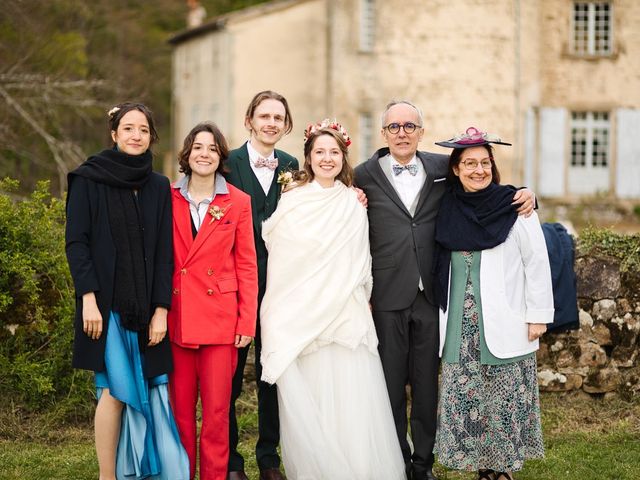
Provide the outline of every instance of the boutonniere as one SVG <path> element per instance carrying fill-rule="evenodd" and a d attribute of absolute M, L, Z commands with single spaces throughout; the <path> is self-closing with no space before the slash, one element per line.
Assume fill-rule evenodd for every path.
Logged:
<path fill-rule="evenodd" d="M 288 184 L 289 185 L 293 180 L 293 173 L 289 170 L 284 170 L 279 172 L 277 179 L 277 183 L 281 185 L 281 190 L 284 190 Z"/>
<path fill-rule="evenodd" d="M 211 216 L 212 217 L 209 223 L 210 224 L 217 220 L 221 220 L 224 216 L 227 211 L 231 206 L 231 204 L 229 204 L 226 208 L 222 209 L 218 205 L 214 205 L 209 208 L 208 212 Z"/>

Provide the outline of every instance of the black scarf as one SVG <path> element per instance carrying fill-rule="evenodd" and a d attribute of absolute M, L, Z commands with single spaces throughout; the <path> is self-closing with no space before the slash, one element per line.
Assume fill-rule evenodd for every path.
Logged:
<path fill-rule="evenodd" d="M 516 188 L 510 185 L 499 185 L 492 183 L 486 188 L 477 192 L 465 192 L 457 181 L 455 185 L 449 186 L 442 199 L 437 218 L 435 236 L 436 244 L 434 265 L 436 297 L 441 307 L 446 310 L 451 251 L 479 251 L 492 248 L 504 242 L 517 218 L 516 206 L 512 205 Z"/>
<path fill-rule="evenodd" d="M 143 223 L 136 194 L 141 190 L 149 179 L 152 172 L 152 153 L 148 150 L 142 155 L 134 156 L 115 150 L 104 150 L 88 159 L 70 174 L 84 177 L 107 186 L 108 215 L 110 228 L 116 251 L 116 260 L 112 309 L 120 314 L 122 326 L 132 331 L 144 331 L 149 324 L 150 316 L 146 284 L 146 270 L 144 250 Z"/>

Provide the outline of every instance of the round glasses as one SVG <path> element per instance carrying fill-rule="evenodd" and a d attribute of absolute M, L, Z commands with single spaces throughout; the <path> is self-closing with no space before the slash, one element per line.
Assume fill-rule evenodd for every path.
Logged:
<path fill-rule="evenodd" d="M 492 166 L 492 162 L 488 159 L 480 161 L 476 160 L 467 160 L 460 162 L 464 166 L 467 171 L 473 171 L 477 169 L 479 164 L 483 170 L 490 170 Z"/>
<path fill-rule="evenodd" d="M 410 122 L 402 124 L 396 123 L 391 123 L 382 128 L 387 130 L 390 134 L 395 134 L 399 133 L 400 129 L 402 128 L 406 134 L 412 134 L 417 129 L 423 127 Z"/>

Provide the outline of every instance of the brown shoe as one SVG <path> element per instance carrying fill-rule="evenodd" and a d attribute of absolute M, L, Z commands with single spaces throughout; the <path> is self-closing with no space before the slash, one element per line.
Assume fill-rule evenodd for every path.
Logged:
<path fill-rule="evenodd" d="M 265 469 L 260 471 L 260 480 L 285 480 L 285 478 L 282 474 L 278 468 L 272 468 L 268 469 Z"/>
<path fill-rule="evenodd" d="M 233 472 L 229 472 L 228 476 L 228 480 L 249 480 L 247 476 L 244 471 L 235 471 Z"/>

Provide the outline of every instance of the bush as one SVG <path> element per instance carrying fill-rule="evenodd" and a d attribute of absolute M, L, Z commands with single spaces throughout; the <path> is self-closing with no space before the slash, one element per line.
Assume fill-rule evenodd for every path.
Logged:
<path fill-rule="evenodd" d="M 26 199 L 16 200 L 10 196 L 19 188 L 18 182 L 10 179 L 0 180 L 0 396 L 5 407 L 11 405 L 30 414 L 53 410 L 65 419 L 86 417 L 92 406 L 92 384 L 90 375 L 71 369 L 71 357 L 73 333 L 74 292 L 64 250 L 65 205 L 63 200 L 50 196 L 48 182 L 40 182 L 35 191 Z"/>

